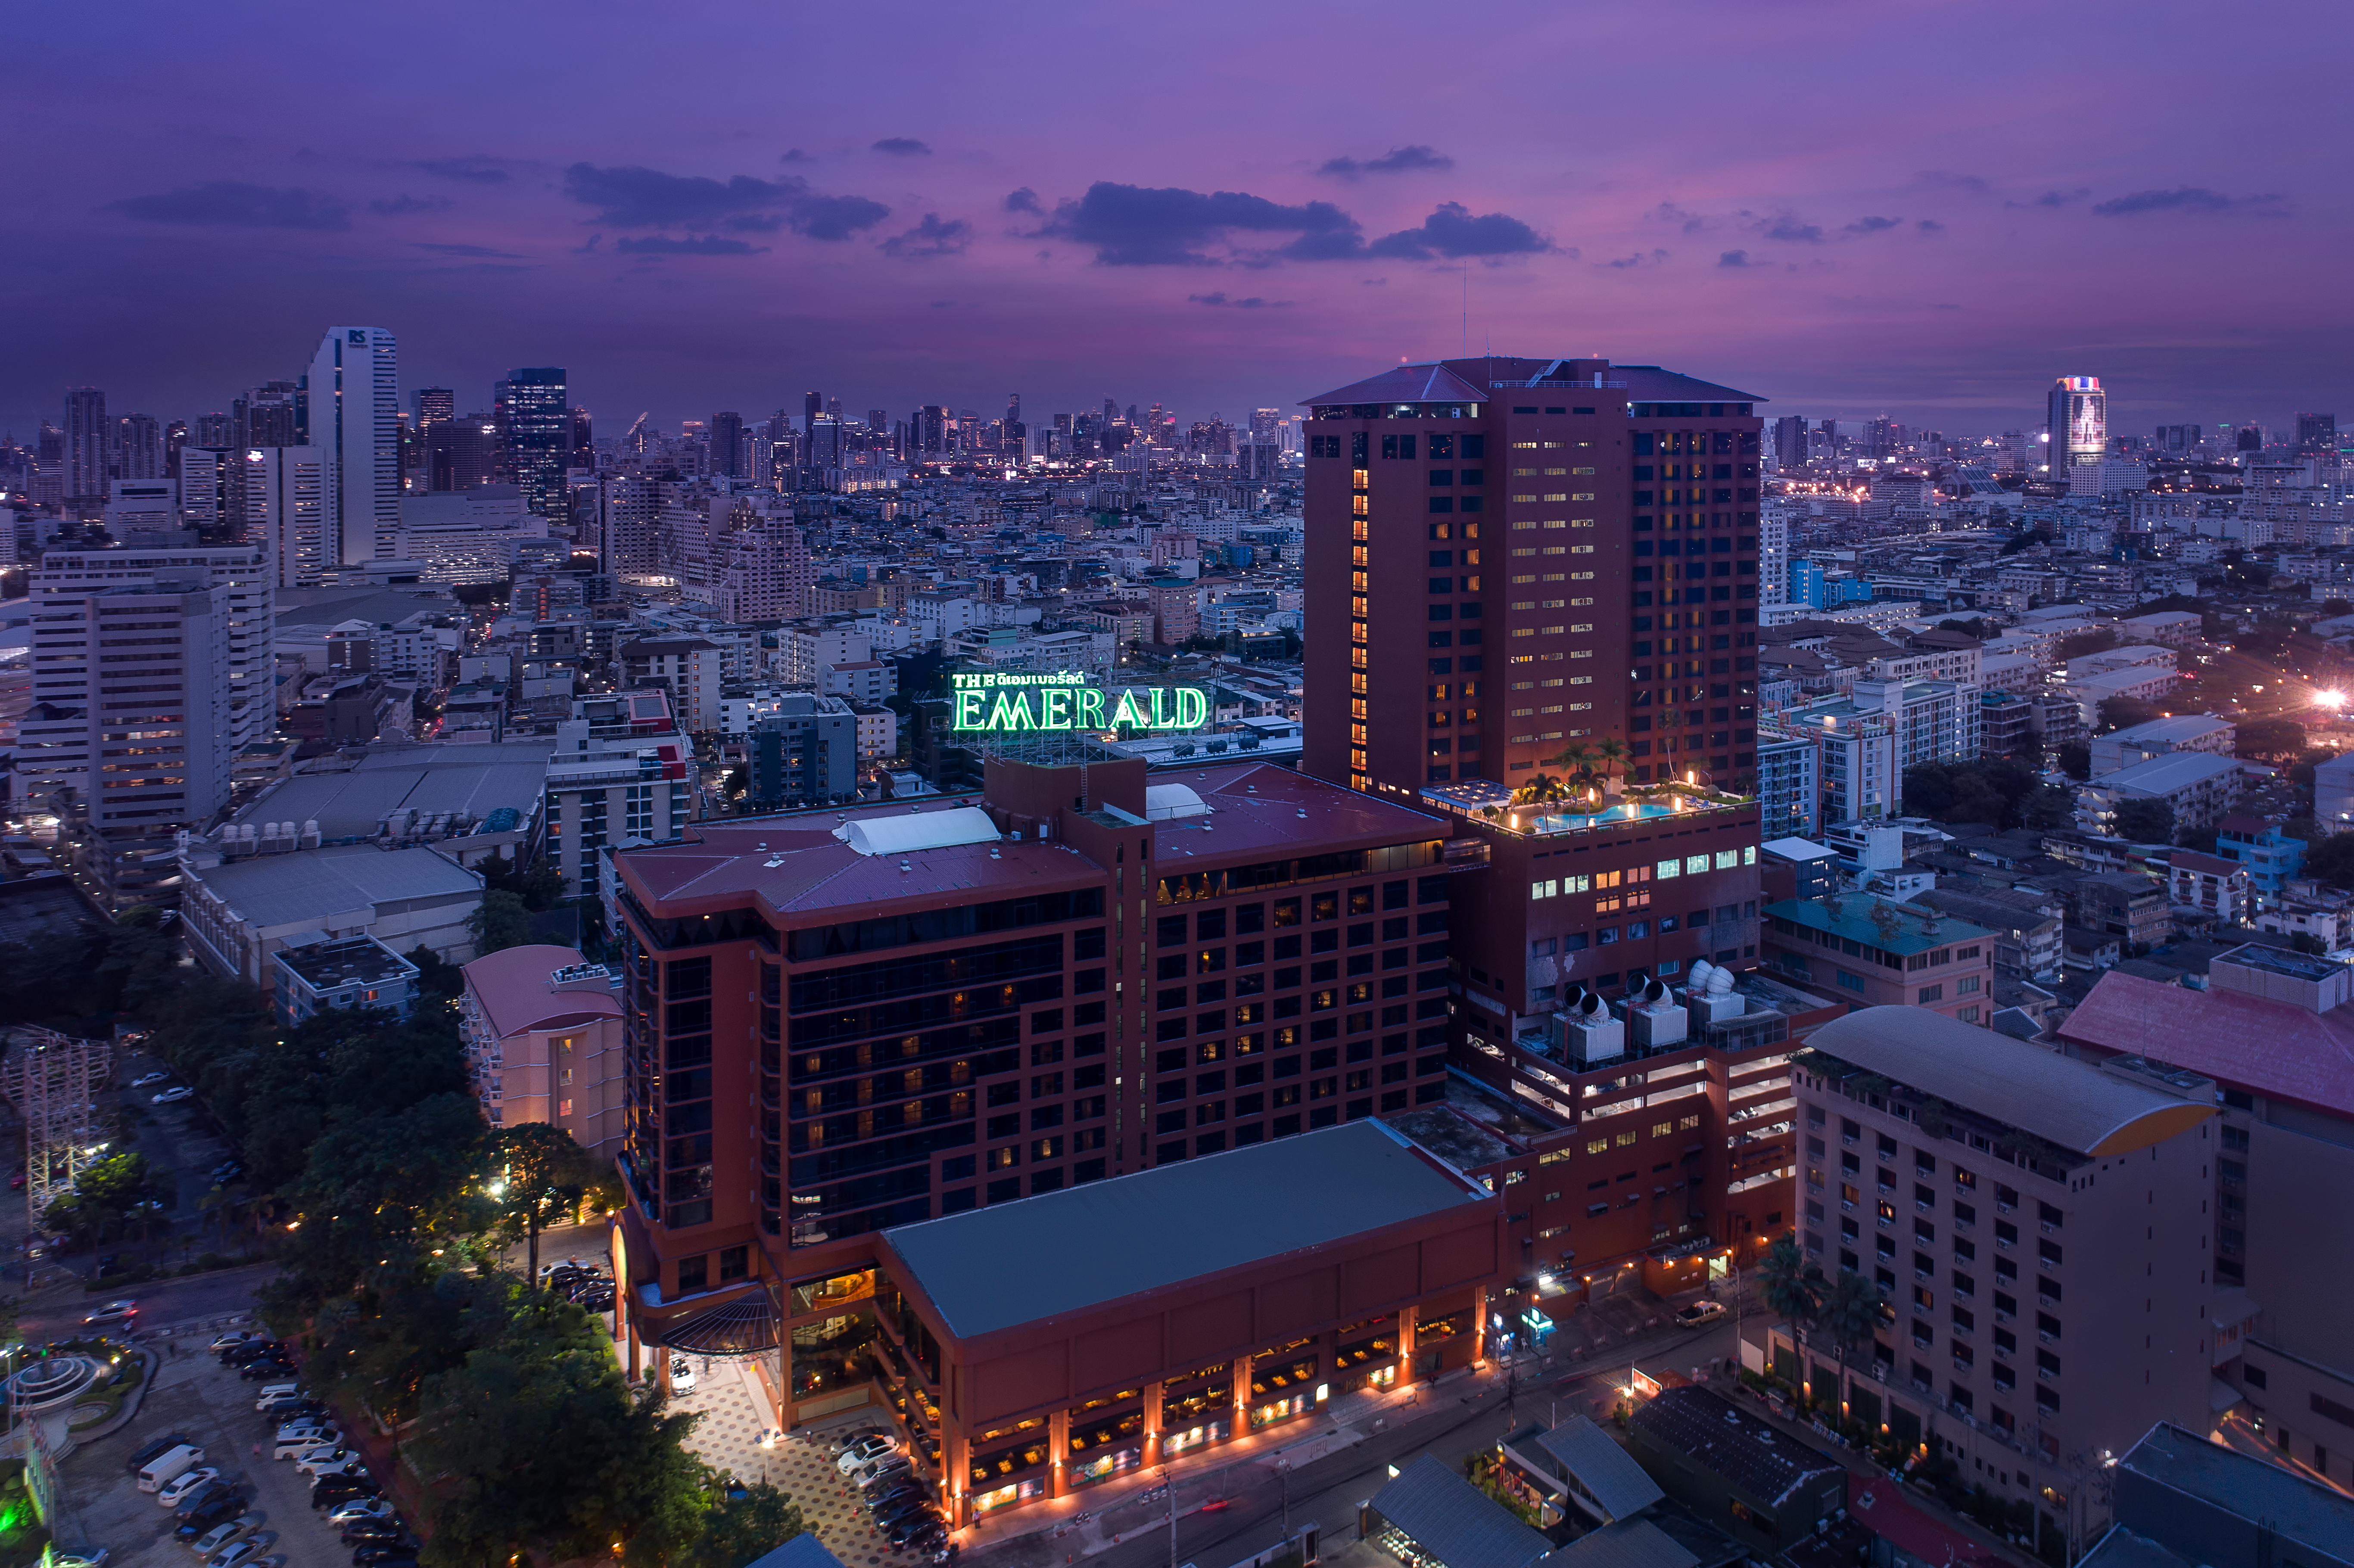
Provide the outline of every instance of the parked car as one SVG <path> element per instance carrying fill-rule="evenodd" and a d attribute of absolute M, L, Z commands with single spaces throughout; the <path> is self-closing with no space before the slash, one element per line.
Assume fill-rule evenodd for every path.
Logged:
<path fill-rule="evenodd" d="M 176 1104 L 191 1099 L 194 1096 L 194 1090 L 186 1086 L 179 1086 L 163 1091 L 152 1097 L 152 1104 L 158 1106 Z"/>
<path fill-rule="evenodd" d="M 216 1481 L 207 1485 L 175 1509 L 175 1522 L 184 1525 L 200 1516 L 209 1515 L 211 1523 L 243 1511 L 247 1500 L 242 1489 L 227 1482 Z"/>
<path fill-rule="evenodd" d="M 261 1543 L 252 1539 L 237 1541 L 207 1559 L 206 1568 L 239 1568 L 261 1552 Z"/>
<path fill-rule="evenodd" d="M 258 1358 L 240 1369 L 240 1376 L 249 1382 L 274 1382 L 290 1380 L 297 1372 L 292 1361 L 281 1355 Z"/>
<path fill-rule="evenodd" d="M 916 1538 L 944 1529 L 941 1517 L 934 1509 L 927 1508 L 911 1512 L 893 1521 L 884 1529 L 885 1540 L 895 1550 L 903 1550 Z"/>
<path fill-rule="evenodd" d="M 895 1508 L 909 1499 L 924 1499 L 928 1495 L 924 1489 L 908 1475 L 893 1478 L 892 1482 L 863 1499 L 872 1516 Z"/>
<path fill-rule="evenodd" d="M 896 1499 L 885 1507 L 876 1510 L 874 1515 L 874 1522 L 877 1528 L 886 1531 L 902 1521 L 933 1512 L 933 1506 L 928 1495 L 917 1492 Z"/>
<path fill-rule="evenodd" d="M 896 1439 L 880 1433 L 875 1433 L 859 1438 L 844 1450 L 837 1460 L 837 1468 L 845 1475 L 862 1466 L 896 1451 L 898 1446 Z"/>
<path fill-rule="evenodd" d="M 224 1488 L 208 1496 L 193 1510 L 185 1506 L 175 1512 L 175 1539 L 189 1544 L 222 1523 L 239 1517 L 244 1509 L 242 1499 L 234 1489 Z"/>
<path fill-rule="evenodd" d="M 98 1326 L 132 1323 L 139 1312 L 138 1303 L 133 1299 L 125 1298 L 106 1302 L 84 1316 L 83 1321 L 86 1326 Z"/>
<path fill-rule="evenodd" d="M 190 1542 L 191 1549 L 200 1556 L 209 1556 L 226 1547 L 260 1524 L 260 1515 L 244 1515 L 217 1524 Z"/>
<path fill-rule="evenodd" d="M 325 1414 L 325 1407 L 318 1401 L 302 1393 L 268 1395 L 265 1392 L 265 1398 L 257 1402 L 262 1414 L 273 1419 L 281 1420 L 318 1416 Z"/>
<path fill-rule="evenodd" d="M 175 1432 L 151 1441 L 133 1452 L 126 1460 L 126 1469 L 135 1472 L 175 1448 L 183 1446 L 194 1446 L 193 1440 L 184 1434 Z"/>
<path fill-rule="evenodd" d="M 417 1543 L 407 1542 L 396 1542 L 355 1547 L 352 1552 L 352 1562 L 360 1568 L 366 1568 L 369 1565 L 388 1565 L 404 1563 L 413 1565 L 416 1562 Z"/>
<path fill-rule="evenodd" d="M 334 1508 L 329 1517 L 330 1522 L 343 1524 L 364 1520 L 388 1520 L 397 1518 L 392 1504 L 377 1497 L 353 1499 Z"/>
<path fill-rule="evenodd" d="M 311 1446 L 340 1440 L 341 1431 L 331 1422 L 318 1417 L 306 1417 L 284 1422 L 276 1429 L 275 1441 L 280 1444 L 297 1442 Z"/>
<path fill-rule="evenodd" d="M 218 1351 L 219 1360 L 226 1365 L 240 1366 L 264 1355 L 283 1354 L 285 1348 L 281 1340 L 263 1336 L 257 1336 L 231 1345 Z"/>
<path fill-rule="evenodd" d="M 244 1344 L 268 1337 L 259 1330 L 240 1330 L 226 1332 L 210 1342 L 208 1349 L 217 1355 Z"/>
<path fill-rule="evenodd" d="M 349 1546 L 373 1544 L 406 1539 L 408 1534 L 405 1525 L 395 1517 L 357 1519 L 343 1525 L 338 1532 L 341 1543 Z"/>
<path fill-rule="evenodd" d="M 164 1507 L 176 1508 L 206 1484 L 218 1479 L 219 1472 L 217 1467 L 207 1466 L 186 1471 L 164 1487 L 157 1495 L 158 1502 Z"/>
<path fill-rule="evenodd" d="M 673 1356 L 670 1365 L 671 1387 L 674 1393 L 684 1394 L 690 1392 L 695 1388 L 696 1381 L 695 1372 L 685 1357 Z"/>
<path fill-rule="evenodd" d="M 313 1485 L 311 1498 L 313 1510 L 329 1508 L 358 1498 L 378 1498 L 382 1489 L 371 1478 L 356 1474 L 338 1473 L 319 1478 Z"/>
<path fill-rule="evenodd" d="M 1728 1309 L 1723 1303 L 1713 1300 L 1699 1300 L 1682 1308 L 1675 1314 L 1675 1321 L 1681 1326 L 1689 1328 L 1700 1326 L 1723 1317 Z"/>
<path fill-rule="evenodd" d="M 311 1449 L 296 1457 L 295 1465 L 297 1472 L 315 1478 L 332 1473 L 366 1473 L 363 1459 L 348 1448 L 337 1445 Z"/>
<path fill-rule="evenodd" d="M 871 1492 L 884 1478 L 908 1471 L 912 1467 L 906 1455 L 892 1453 L 870 1461 L 851 1472 L 852 1479 L 864 1490 Z"/>
<path fill-rule="evenodd" d="M 157 1084 L 167 1083 L 172 1075 L 168 1071 L 158 1070 L 150 1072 L 132 1080 L 129 1086 L 134 1089 L 145 1088 Z"/>

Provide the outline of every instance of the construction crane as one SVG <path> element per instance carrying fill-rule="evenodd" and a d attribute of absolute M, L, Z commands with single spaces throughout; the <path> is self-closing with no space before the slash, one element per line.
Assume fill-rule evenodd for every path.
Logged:
<path fill-rule="evenodd" d="M 625 450 L 634 448 L 642 452 L 642 431 L 651 416 L 649 411 L 641 413 L 623 436 L 620 445 Z"/>

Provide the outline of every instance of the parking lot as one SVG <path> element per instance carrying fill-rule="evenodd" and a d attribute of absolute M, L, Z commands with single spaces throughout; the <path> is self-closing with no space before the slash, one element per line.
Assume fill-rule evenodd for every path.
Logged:
<path fill-rule="evenodd" d="M 339 1544 L 335 1530 L 310 1508 L 308 1483 L 291 1461 L 273 1460 L 269 1448 L 277 1423 L 253 1410 L 260 1384 L 220 1364 L 206 1348 L 209 1333 L 155 1343 L 163 1359 L 141 1414 L 125 1430 L 81 1446 L 59 1467 L 62 1489 L 76 1518 L 74 1531 L 58 1532 L 111 1551 L 109 1568 L 187 1568 L 196 1561 L 186 1545 L 172 1539 L 174 1512 L 137 1488 L 136 1477 L 124 1468 L 129 1457 L 150 1439 L 180 1431 L 206 1450 L 205 1463 L 249 1488 L 249 1511 L 262 1514 L 267 1553 L 283 1553 L 288 1568 L 327 1568 L 350 1562 L 350 1549 Z"/>

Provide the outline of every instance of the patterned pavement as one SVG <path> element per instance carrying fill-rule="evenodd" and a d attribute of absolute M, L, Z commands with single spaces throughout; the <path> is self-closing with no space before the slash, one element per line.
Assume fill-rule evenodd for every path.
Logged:
<path fill-rule="evenodd" d="M 768 1428 L 765 1404 L 748 1362 L 694 1359 L 698 1379 L 695 1390 L 673 1400 L 673 1408 L 701 1415 L 687 1446 L 711 1465 L 748 1480 L 767 1480 L 801 1506 L 807 1527 L 850 1568 L 880 1568 L 887 1562 L 918 1561 L 892 1553 L 871 1525 L 854 1488 L 837 1469 L 832 1445 L 848 1431 L 883 1429 L 883 1413 L 865 1409 L 848 1412 L 762 1445 Z"/>

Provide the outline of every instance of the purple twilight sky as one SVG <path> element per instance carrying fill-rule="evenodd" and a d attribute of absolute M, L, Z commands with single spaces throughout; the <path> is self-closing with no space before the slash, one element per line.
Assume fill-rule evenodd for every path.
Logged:
<path fill-rule="evenodd" d="M 2353 410 L 2345 67 L 2354 17 L 2341 4 L 1135 4 L 1082 6 L 486 4 L 164 5 L 135 1 L 16 12 L 1 426 L 26 437 L 73 382 L 103 386 L 112 409 L 180 418 L 223 408 L 247 384 L 297 374 L 326 324 L 379 324 L 399 334 L 403 386 L 453 385 L 469 408 L 508 366 L 560 364 L 608 433 L 646 409 L 665 424 L 729 408 L 755 418 L 820 388 L 854 415 L 934 401 L 995 413 L 1017 388 L 1032 418 L 1116 399 L 1235 418 L 1467 342 L 1507 352 L 1657 362 L 1766 395 L 1779 411 L 1992 430 L 2032 421 L 2053 375 L 2099 374 L 2112 388 L 2113 429 Z"/>

